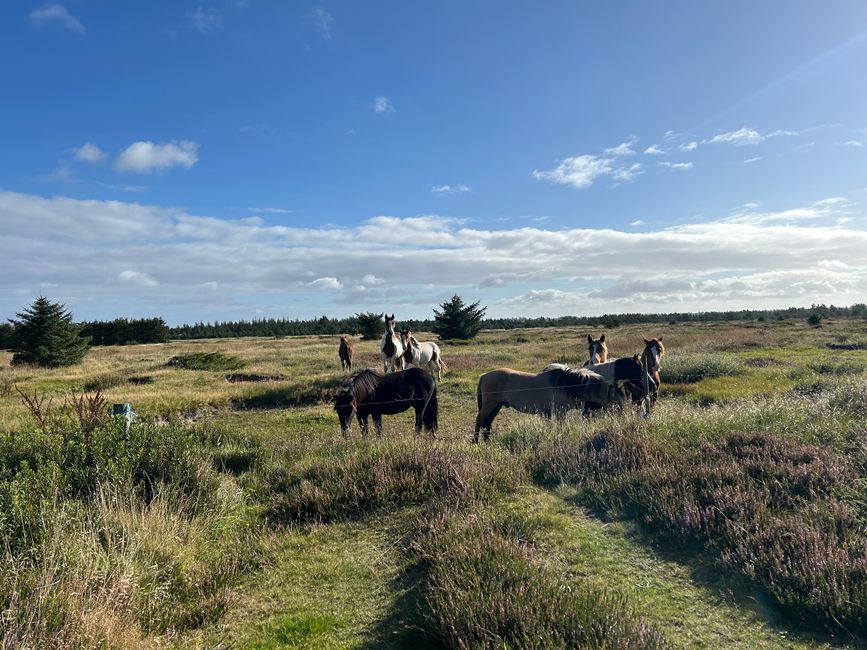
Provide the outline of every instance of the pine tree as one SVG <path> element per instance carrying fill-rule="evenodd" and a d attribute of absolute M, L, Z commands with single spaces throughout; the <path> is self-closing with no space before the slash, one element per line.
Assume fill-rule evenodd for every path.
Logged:
<path fill-rule="evenodd" d="M 441 311 L 433 310 L 435 316 L 432 331 L 442 339 L 470 339 L 475 337 L 481 329 L 481 321 L 487 307 L 479 307 L 479 301 L 466 306 L 460 296 L 454 295 L 451 300 L 440 305 Z"/>
<path fill-rule="evenodd" d="M 357 330 L 362 336 L 362 340 L 375 340 L 380 338 L 384 332 L 384 327 L 383 314 L 379 314 L 368 312 L 366 313 L 359 313 L 354 316 L 357 321 Z"/>
<path fill-rule="evenodd" d="M 40 295 L 31 306 L 24 311 L 16 314 L 20 320 L 9 320 L 14 326 L 14 339 L 11 348 L 13 354 L 12 365 L 29 364 L 48 367 L 56 367 L 76 364 L 82 360 L 89 348 L 89 338 L 81 337 L 80 326 L 73 323 L 71 313 L 65 310 L 64 305 L 52 302 Z"/>

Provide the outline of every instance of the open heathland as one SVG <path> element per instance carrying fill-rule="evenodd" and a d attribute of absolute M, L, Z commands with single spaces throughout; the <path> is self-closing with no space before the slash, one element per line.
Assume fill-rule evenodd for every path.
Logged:
<path fill-rule="evenodd" d="M 664 337 L 660 396 L 649 418 L 611 412 L 584 419 L 576 410 L 559 421 L 503 409 L 487 444 L 472 445 L 478 375 L 503 366 L 534 373 L 552 361 L 583 365 L 590 329 L 564 328 L 483 331 L 472 341 L 438 341 L 448 370 L 438 388 L 439 428 L 435 439 L 413 433 L 413 410 L 384 418 L 383 436 L 362 438 L 356 424 L 342 436 L 332 400 L 349 375 L 339 369 L 338 336 L 227 339 L 92 348 L 82 364 L 58 369 L 10 365 L 11 354 L 0 351 L 0 647 L 439 648 L 701 648 L 856 648 L 867 636 L 867 321 L 826 318 L 819 327 L 797 320 L 628 325 L 604 330 L 611 358 L 641 352 L 644 337 Z M 381 367 L 378 341 L 354 340 L 356 368 Z M 125 420 L 107 414 L 118 403 L 130 403 L 138 417 L 127 430 Z"/>

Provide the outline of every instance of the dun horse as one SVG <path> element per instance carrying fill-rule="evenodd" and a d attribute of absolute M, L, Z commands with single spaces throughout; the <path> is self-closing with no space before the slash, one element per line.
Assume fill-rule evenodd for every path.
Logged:
<path fill-rule="evenodd" d="M 598 373 L 607 381 L 623 387 L 634 405 L 640 404 L 648 395 L 648 390 L 645 386 L 645 372 L 641 363 L 640 356 L 637 354 L 632 357 L 625 357 L 612 360 L 602 363 L 584 366 L 589 370 Z M 601 409 L 605 405 L 592 400 L 588 400 L 584 412 Z"/>
<path fill-rule="evenodd" d="M 365 369 L 353 375 L 337 396 L 334 408 L 337 413 L 343 434 L 347 434 L 351 426 L 353 413 L 357 418 L 363 437 L 368 433 L 368 418 L 372 416 L 377 436 L 381 435 L 382 425 L 382 416 L 400 413 L 412 407 L 415 411 L 415 429 L 417 433 L 424 427 L 432 437 L 438 425 L 438 404 L 436 392 L 436 383 L 430 374 L 418 368 L 413 368 L 381 376 L 373 369 Z"/>
<path fill-rule="evenodd" d="M 339 357 L 341 362 L 341 370 L 352 370 L 352 360 L 354 353 L 354 349 L 347 335 L 340 335 Z"/>
<path fill-rule="evenodd" d="M 477 390 L 478 411 L 474 434 L 474 442 L 478 442 L 479 432 L 484 430 L 484 439 L 488 441 L 492 423 L 502 407 L 510 407 L 525 413 L 545 414 L 549 417 L 561 417 L 568 410 L 582 407 L 585 402 L 590 401 L 604 405 L 615 404 L 622 408 L 624 400 L 623 393 L 613 384 L 606 381 L 598 374 L 585 369 L 569 370 L 556 368 L 537 374 L 533 374 L 507 369 L 500 369 L 483 374 L 479 379 Z"/>
<path fill-rule="evenodd" d="M 401 333 L 401 340 L 405 347 L 403 358 L 405 366 L 413 366 L 421 368 L 427 368 L 432 374 L 436 373 L 437 380 L 442 382 L 442 372 L 446 368 L 445 364 L 442 360 L 440 350 L 437 344 L 432 342 L 421 342 L 417 341 L 410 330 L 403 330 Z"/>
<path fill-rule="evenodd" d="M 598 340 L 594 340 L 591 335 L 587 335 L 589 360 L 584 365 L 586 366 L 601 363 L 605 363 L 608 359 L 608 349 L 605 340 L 605 334 L 602 334 Z"/>
<path fill-rule="evenodd" d="M 665 353 L 665 349 L 662 342 L 663 338 L 661 335 L 659 338 L 649 339 L 642 337 L 645 345 L 642 355 L 642 361 L 650 380 L 653 382 L 650 393 L 650 407 L 656 402 L 661 381 L 660 379 L 661 361 Z"/>
<path fill-rule="evenodd" d="M 386 331 L 381 341 L 381 357 L 384 373 L 392 372 L 403 369 L 403 359 L 404 347 L 398 335 L 395 330 L 395 317 L 393 313 L 391 316 L 385 316 Z"/>

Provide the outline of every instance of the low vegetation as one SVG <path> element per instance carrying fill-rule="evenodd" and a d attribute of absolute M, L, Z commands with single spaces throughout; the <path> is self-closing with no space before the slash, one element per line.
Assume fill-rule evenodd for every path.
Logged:
<path fill-rule="evenodd" d="M 867 482 L 864 414 L 867 410 L 867 363 L 853 342 L 867 340 L 867 323 L 824 316 L 816 329 L 798 321 L 674 324 L 655 330 L 627 324 L 605 332 L 612 357 L 638 353 L 642 336 L 665 335 L 661 398 L 649 420 L 608 414 L 587 420 L 574 413 L 560 423 L 504 409 L 488 445 L 471 445 L 478 374 L 503 365 L 534 372 L 553 359 L 579 365 L 585 360 L 586 330 L 483 331 L 472 341 L 441 346 L 449 369 L 439 387 L 440 427 L 436 441 L 412 434 L 412 414 L 387 417 L 382 439 L 341 436 L 330 398 L 348 376 L 339 370 L 336 338 L 260 339 L 94 348 L 80 365 L 53 369 L 9 365 L 11 354 L 0 352 L 0 643 L 13 647 L 438 647 L 856 647 L 867 634 Z M 378 341 L 356 341 L 358 367 L 379 365 Z M 108 414 L 113 403 L 130 403 L 140 416 L 129 429 Z"/>

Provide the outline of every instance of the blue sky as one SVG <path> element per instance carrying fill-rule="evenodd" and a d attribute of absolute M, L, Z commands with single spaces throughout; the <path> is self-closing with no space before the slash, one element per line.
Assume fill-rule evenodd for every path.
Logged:
<path fill-rule="evenodd" d="M 860 2 L 538 2 L 407 3 L 403 2 L 114 2 L 91 0 L 46 3 L 21 1 L 0 5 L 0 222 L 3 228 L 0 316 L 9 317 L 40 293 L 66 303 L 78 318 L 164 315 L 171 323 L 234 318 L 338 316 L 381 309 L 421 318 L 453 292 L 488 305 L 490 315 L 584 314 L 789 306 L 817 302 L 846 304 L 867 298 L 864 203 L 867 198 L 867 6 Z"/>

